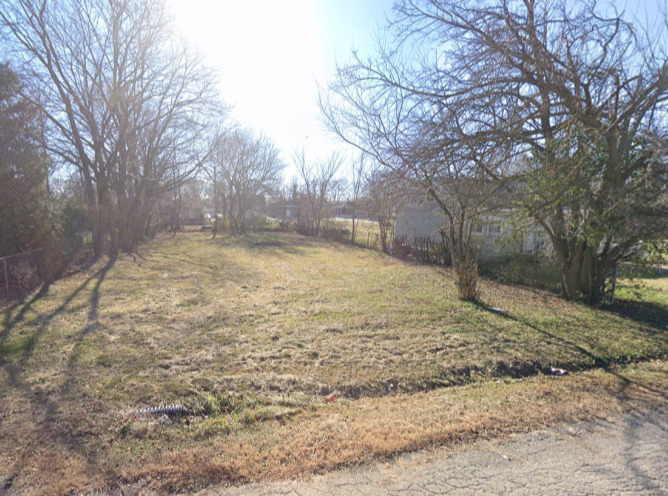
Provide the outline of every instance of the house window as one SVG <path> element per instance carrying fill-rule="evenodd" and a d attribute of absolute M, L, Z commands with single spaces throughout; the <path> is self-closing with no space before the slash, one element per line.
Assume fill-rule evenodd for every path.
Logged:
<path fill-rule="evenodd" d="M 476 220 L 473 225 L 472 232 L 474 234 L 483 234 L 483 226 L 482 221 L 478 220 Z"/>
<path fill-rule="evenodd" d="M 494 223 L 496 224 L 491 224 L 487 226 L 487 233 L 491 235 L 496 235 L 501 233 L 501 225 L 498 223 Z"/>

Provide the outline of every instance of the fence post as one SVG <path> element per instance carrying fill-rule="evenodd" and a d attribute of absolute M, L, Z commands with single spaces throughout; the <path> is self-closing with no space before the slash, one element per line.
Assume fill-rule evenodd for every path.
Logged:
<path fill-rule="evenodd" d="M 7 297 L 9 297 L 9 292 L 8 279 L 6 258 L 3 258 L 3 263 L 5 280 L 6 296 Z"/>

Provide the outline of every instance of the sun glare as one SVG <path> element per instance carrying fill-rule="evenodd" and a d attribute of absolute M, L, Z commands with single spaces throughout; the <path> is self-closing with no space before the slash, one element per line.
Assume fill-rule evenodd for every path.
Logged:
<path fill-rule="evenodd" d="M 207 62 L 219 71 L 222 97 L 234 106 L 234 117 L 246 124 L 262 130 L 275 139 L 282 148 L 294 148 L 314 136 L 312 129 L 320 126 L 315 115 L 315 80 L 324 81 L 328 76 L 322 52 L 324 46 L 320 18 L 313 2 L 305 0 L 285 2 L 264 1 L 260 2 L 215 1 L 211 0 L 171 0 L 171 4 L 178 26 L 194 46 L 205 55 Z"/>

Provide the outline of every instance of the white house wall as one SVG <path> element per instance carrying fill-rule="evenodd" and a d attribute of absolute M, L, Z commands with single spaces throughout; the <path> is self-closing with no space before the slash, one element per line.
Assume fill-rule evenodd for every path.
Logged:
<path fill-rule="evenodd" d="M 471 245 L 477 250 L 479 259 L 494 259 L 513 252 L 522 252 L 526 253 L 538 250 L 549 250 L 550 245 L 544 232 L 535 226 L 530 227 L 526 233 L 519 239 L 514 237 L 511 227 L 508 222 L 510 211 L 503 210 L 493 215 L 483 216 L 480 220 L 483 229 L 472 233 Z M 439 208 L 433 204 L 404 206 L 398 213 L 395 226 L 395 237 L 404 239 L 411 245 L 416 238 L 428 238 L 435 243 L 441 243 L 442 239 L 439 229 L 446 225 L 446 218 Z"/>
<path fill-rule="evenodd" d="M 442 243 L 442 238 L 438 230 L 446 224 L 446 218 L 439 208 L 431 205 L 409 205 L 403 207 L 398 213 L 395 225 L 395 238 L 404 238 L 410 243 L 416 238 L 422 238 L 429 237 L 433 243 Z"/>

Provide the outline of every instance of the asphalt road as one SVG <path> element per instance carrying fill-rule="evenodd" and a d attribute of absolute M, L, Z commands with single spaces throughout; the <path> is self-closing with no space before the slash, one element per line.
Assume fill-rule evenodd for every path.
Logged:
<path fill-rule="evenodd" d="M 519 435 L 507 442 L 482 442 L 456 452 L 443 449 L 403 456 L 391 461 L 317 476 L 307 480 L 282 483 L 260 484 L 231 488 L 208 488 L 197 496 L 232 496 L 288 495 L 293 496 L 331 495 L 573 495 L 668 495 L 668 417 L 665 412 L 652 411 L 626 414 L 611 421 L 588 422 L 570 426 L 561 426 L 542 431 Z"/>

